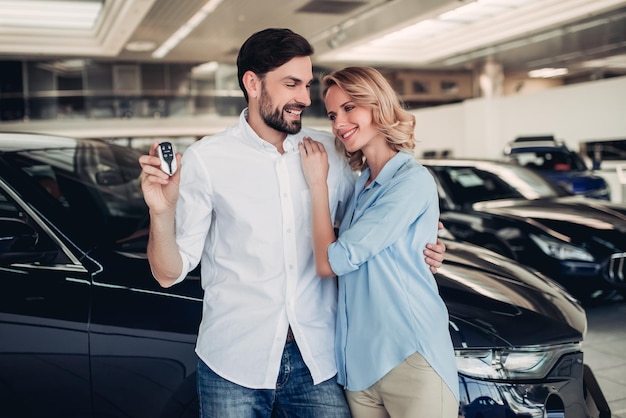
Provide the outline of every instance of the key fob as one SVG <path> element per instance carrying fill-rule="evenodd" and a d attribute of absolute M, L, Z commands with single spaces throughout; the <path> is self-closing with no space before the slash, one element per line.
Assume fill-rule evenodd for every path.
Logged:
<path fill-rule="evenodd" d="M 175 156 L 175 151 L 172 143 L 168 142 L 161 142 L 157 148 L 158 155 L 161 160 L 161 170 L 170 176 L 174 175 L 177 169 L 177 162 Z"/>

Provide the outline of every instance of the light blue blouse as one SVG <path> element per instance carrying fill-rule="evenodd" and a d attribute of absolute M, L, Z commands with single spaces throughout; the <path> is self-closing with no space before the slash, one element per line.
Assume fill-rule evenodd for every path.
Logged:
<path fill-rule="evenodd" d="M 458 399 L 458 380 L 455 358 L 448 327 L 448 311 L 439 294 L 436 282 L 424 259 L 423 250 L 428 242 L 436 242 L 439 216 L 438 197 L 435 183 L 429 171 L 407 153 L 399 152 L 385 166 L 374 182 L 364 188 L 370 173 L 367 168 L 357 180 L 355 191 L 340 228 L 338 240 L 327 248 L 332 270 L 339 276 L 339 292 L 336 334 L 336 354 L 338 370 L 338 382 L 351 391 L 366 389 L 415 352 L 419 352 L 442 378 Z"/>

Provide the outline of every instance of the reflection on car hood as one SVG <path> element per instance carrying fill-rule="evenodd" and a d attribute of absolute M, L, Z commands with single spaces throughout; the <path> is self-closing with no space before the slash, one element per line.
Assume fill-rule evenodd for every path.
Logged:
<path fill-rule="evenodd" d="M 626 249 L 626 213 L 622 207 L 594 199 L 586 199 L 573 196 L 569 197 L 551 199 L 479 202 L 473 206 L 474 210 L 498 216 L 513 217 L 536 226 L 542 226 L 569 237 L 575 242 L 584 242 L 593 236 L 597 236 L 609 239 L 620 248 Z"/>
<path fill-rule="evenodd" d="M 479 247 L 457 242 L 446 242 L 447 250 L 445 263 L 436 275 L 441 295 L 445 301 L 450 314 L 452 339 L 456 348 L 517 347 L 532 345 L 549 345 L 582 340 L 586 327 L 586 318 L 583 308 L 556 284 L 535 274 L 515 262 Z"/>

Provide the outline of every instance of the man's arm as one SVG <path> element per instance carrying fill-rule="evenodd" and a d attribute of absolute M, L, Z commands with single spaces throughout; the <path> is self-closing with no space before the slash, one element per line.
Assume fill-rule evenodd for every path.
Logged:
<path fill-rule="evenodd" d="M 426 245 L 426 249 L 423 252 L 426 257 L 425 259 L 426 263 L 430 266 L 430 269 L 433 274 L 437 273 L 438 268 L 442 266 L 446 249 L 445 244 L 438 238 L 436 244 L 429 243 Z M 439 222 L 438 227 L 439 230 L 443 229 L 444 227 L 442 222 Z"/>
<path fill-rule="evenodd" d="M 155 142 L 152 146 L 148 155 L 144 155 L 139 158 L 139 162 L 142 168 L 141 179 L 142 192 L 150 213 L 150 232 L 147 249 L 147 255 L 153 275 L 162 287 L 168 287 L 172 285 L 182 272 L 182 260 L 179 253 L 175 235 L 175 209 L 179 190 L 181 158 L 180 154 L 176 155 L 179 170 L 171 177 L 159 168 L 161 163 L 156 151 L 159 143 Z"/>

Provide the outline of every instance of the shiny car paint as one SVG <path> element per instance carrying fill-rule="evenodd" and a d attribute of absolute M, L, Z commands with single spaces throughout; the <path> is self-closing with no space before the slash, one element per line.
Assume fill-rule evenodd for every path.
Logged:
<path fill-rule="evenodd" d="M 601 200 L 563 194 L 544 179 L 528 169 L 504 162 L 480 160 L 423 160 L 424 164 L 430 169 L 439 185 L 441 216 L 443 223 L 455 237 L 491 249 L 539 271 L 560 283 L 583 302 L 590 302 L 610 297 L 617 292 L 626 293 L 626 206 Z"/>
<path fill-rule="evenodd" d="M 0 417 L 198 417 L 195 383 L 196 359 L 194 348 L 202 307 L 202 292 L 196 270 L 184 282 L 164 290 L 151 276 L 145 252 L 147 240 L 147 214 L 138 183 L 138 151 L 95 140 L 77 140 L 47 136 L 0 134 L 0 278 L 3 288 L 0 294 Z M 586 330 L 586 317 L 581 305 L 556 283 L 488 250 L 449 240 L 445 263 L 436 277 L 450 313 L 450 331 L 457 355 L 461 396 L 460 417 L 472 413 L 472 403 L 506 412 L 506 417 L 607 417 L 611 413 L 590 369 L 585 364 L 581 346 Z M 52 174 L 60 186 L 61 196 L 54 197 L 36 180 Z M 532 361 L 534 366 L 527 371 L 518 361 Z M 474 400 L 488 395 L 489 402 Z"/>

